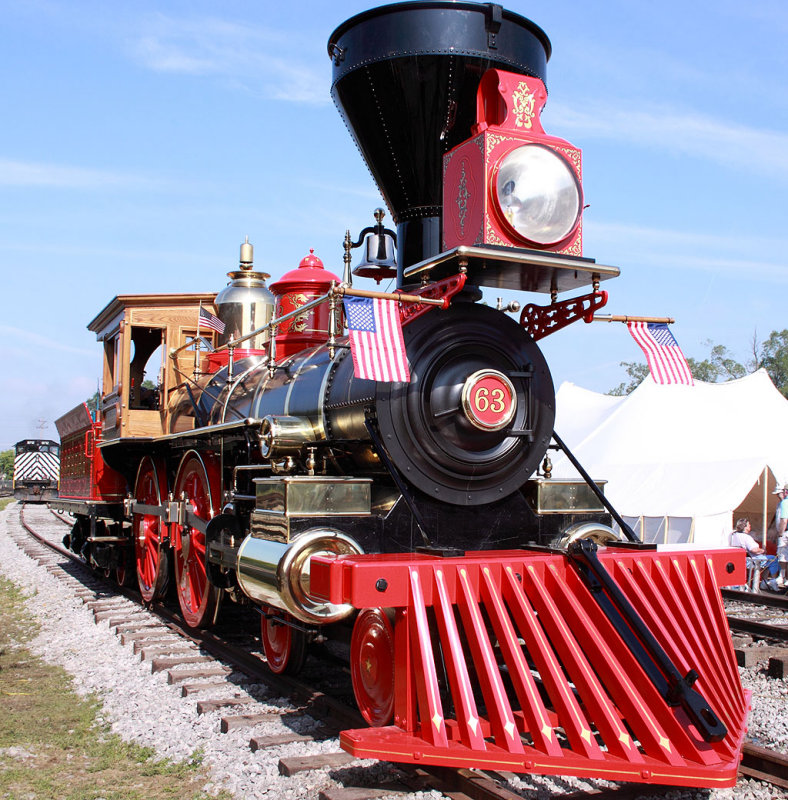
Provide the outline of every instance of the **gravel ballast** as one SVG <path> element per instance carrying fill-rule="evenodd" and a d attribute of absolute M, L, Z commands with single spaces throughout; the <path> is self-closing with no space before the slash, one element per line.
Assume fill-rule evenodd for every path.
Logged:
<path fill-rule="evenodd" d="M 220 733 L 221 710 L 199 715 L 196 708 L 200 695 L 181 697 L 178 687 L 168 684 L 166 672 L 151 673 L 150 662 L 143 662 L 132 646 L 124 646 L 106 622 L 96 624 L 90 610 L 70 588 L 19 549 L 8 534 L 19 529 L 19 507 L 13 503 L 0 514 L 0 573 L 26 590 L 28 609 L 40 623 L 40 631 L 28 647 L 48 662 L 64 667 L 73 677 L 77 692 L 96 695 L 102 702 L 102 717 L 121 738 L 155 749 L 159 756 L 179 761 L 200 757 L 210 776 L 206 791 L 213 794 L 223 789 L 244 800 L 317 798 L 319 791 L 340 785 L 332 776 L 332 769 L 316 770 L 288 777 L 278 774 L 280 758 L 309 756 L 337 750 L 337 740 L 293 743 L 253 752 L 249 747 L 250 737 L 273 733 L 272 724 Z M 788 683 L 766 677 L 764 663 L 740 671 L 744 685 L 753 690 L 753 710 L 750 717 L 749 738 L 760 745 L 788 751 Z M 594 784 L 572 778 L 513 777 L 509 786 L 526 798 L 546 798 L 569 792 L 593 789 Z M 746 797 L 761 800 L 788 796 L 772 786 L 742 779 L 734 789 L 708 791 L 671 790 L 667 798 L 704 798 L 730 800 Z M 338 770 L 344 775 L 353 770 L 355 782 L 373 786 L 387 783 L 398 774 L 392 765 L 360 760 Z M 281 711 L 289 707 L 287 699 L 271 696 L 262 685 L 234 687 L 238 697 L 255 696 L 254 713 Z M 391 795 L 412 800 L 436 800 L 442 796 L 434 791 Z"/>

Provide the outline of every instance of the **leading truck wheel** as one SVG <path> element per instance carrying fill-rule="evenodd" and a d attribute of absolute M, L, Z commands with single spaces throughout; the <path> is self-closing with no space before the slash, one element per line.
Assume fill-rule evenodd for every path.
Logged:
<path fill-rule="evenodd" d="M 146 456 L 140 463 L 135 484 L 135 500 L 138 504 L 152 507 L 151 512 L 133 513 L 133 526 L 137 579 L 144 602 L 149 603 L 161 597 L 166 593 L 168 581 L 168 560 L 166 548 L 163 544 L 164 536 L 164 522 L 162 517 L 152 512 L 154 507 L 160 508 L 167 492 L 165 465 L 161 459 Z"/>
<path fill-rule="evenodd" d="M 133 582 L 133 572 L 130 568 L 129 559 L 127 553 L 124 551 L 120 558 L 119 563 L 115 570 L 115 579 L 120 587 L 130 586 Z"/>
<path fill-rule="evenodd" d="M 190 627 L 198 628 L 212 624 L 217 598 L 217 592 L 207 575 L 206 540 L 205 533 L 207 524 L 218 512 L 218 502 L 220 490 L 220 471 L 218 459 L 208 453 L 189 451 L 182 459 L 175 481 L 175 498 L 186 500 L 184 525 L 172 525 L 172 539 L 177 595 L 184 619 Z"/>
<path fill-rule="evenodd" d="M 350 664 L 354 694 L 361 714 L 372 727 L 381 727 L 389 724 L 394 714 L 394 635 L 390 621 L 382 609 L 364 609 L 358 616 L 354 625 L 351 641 L 351 660 Z"/>
<path fill-rule="evenodd" d="M 307 656 L 307 638 L 305 633 L 299 629 L 293 627 L 283 620 L 292 621 L 292 617 L 284 612 L 275 612 L 271 608 L 263 607 L 261 618 L 261 637 L 264 653 L 269 669 L 276 674 L 297 675 L 303 667 Z"/>

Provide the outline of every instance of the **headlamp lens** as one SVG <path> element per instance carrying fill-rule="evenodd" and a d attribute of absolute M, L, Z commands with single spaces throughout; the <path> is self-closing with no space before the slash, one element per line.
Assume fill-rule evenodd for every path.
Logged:
<path fill-rule="evenodd" d="M 561 241 L 569 236 L 578 224 L 581 210 L 581 192 L 579 183 L 571 166 L 561 155 L 543 145 L 529 144 L 518 147 L 503 158 L 497 176 L 497 200 L 504 217 L 518 234 L 529 241 L 543 245 L 550 245 Z"/>

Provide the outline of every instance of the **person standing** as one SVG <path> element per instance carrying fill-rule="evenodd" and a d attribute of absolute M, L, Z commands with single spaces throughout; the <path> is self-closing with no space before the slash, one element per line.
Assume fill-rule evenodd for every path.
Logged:
<path fill-rule="evenodd" d="M 775 524 L 777 535 L 777 556 L 780 569 L 780 573 L 777 579 L 777 584 L 781 587 L 788 586 L 788 488 L 784 485 L 778 485 L 772 493 L 778 495 L 779 499 L 775 519 Z"/>

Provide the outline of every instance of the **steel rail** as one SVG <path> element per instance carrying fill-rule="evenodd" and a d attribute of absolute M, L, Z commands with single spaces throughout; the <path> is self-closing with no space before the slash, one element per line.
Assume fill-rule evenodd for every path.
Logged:
<path fill-rule="evenodd" d="M 739 773 L 744 776 L 773 784 L 784 789 L 788 789 L 788 755 L 759 746 L 748 742 L 744 742 L 742 762 L 739 769 Z"/>
<path fill-rule="evenodd" d="M 147 606 L 150 611 L 162 619 L 171 630 L 225 663 L 257 680 L 263 682 L 276 692 L 291 699 L 308 713 L 339 733 L 340 729 L 366 727 L 366 723 L 358 710 L 291 676 L 274 674 L 267 669 L 263 660 L 257 655 L 229 642 L 215 631 L 189 629 L 180 613 L 157 601 Z M 458 798 L 464 796 L 473 800 L 519 800 L 520 795 L 502 787 L 490 776 L 471 770 L 456 770 L 426 767 L 415 767 L 401 763 L 400 768 L 404 773 L 414 776 L 420 775 L 433 785 L 422 787 L 422 791 L 450 785 Z M 38 533 L 24 520 L 23 506 L 20 506 L 20 524 L 39 543 L 79 565 L 93 577 L 101 580 L 105 577 L 91 569 L 82 558 Z M 120 586 L 110 579 L 106 578 L 116 592 L 143 605 L 140 594 L 132 589 Z M 60 522 L 66 522 L 56 515 Z"/>
<path fill-rule="evenodd" d="M 788 641 L 788 625 L 782 626 L 735 617 L 727 614 L 728 623 L 731 630 L 749 634 L 764 638 L 768 638 L 780 641 Z"/>
<path fill-rule="evenodd" d="M 788 611 L 788 596 L 784 595 L 742 591 L 722 588 L 721 592 L 723 599 L 739 602 L 752 605 L 760 605 L 782 609 Z"/>
<path fill-rule="evenodd" d="M 186 625 L 181 615 L 159 601 L 147 607 L 165 622 L 171 630 L 242 672 L 263 681 L 273 689 L 301 704 L 308 713 L 334 728 L 361 727 L 367 725 L 357 710 L 291 676 L 276 675 L 268 670 L 259 656 L 229 642 L 216 632 L 193 630 Z M 505 787 L 506 776 L 493 772 L 462 768 L 457 769 L 400 764 L 401 771 L 421 784 L 421 791 L 434 788 L 455 797 L 476 800 L 517 800 L 522 796 Z M 762 781 L 788 790 L 788 756 L 745 741 L 739 775 Z M 678 787 L 643 784 L 626 784 L 593 791 L 594 800 L 626 800 L 637 797 L 660 796 Z M 82 558 L 36 532 L 25 520 L 23 503 L 18 511 L 21 526 L 39 543 L 81 566 L 94 577 L 103 578 L 91 569 Z M 143 604 L 138 592 L 121 586 L 107 578 L 114 591 Z M 568 800 L 583 800 L 589 796 L 588 791 L 563 795 Z M 65 524 L 69 522 L 53 513 L 56 519 Z M 426 780 L 432 787 L 422 785 Z M 761 623 L 761 627 L 775 630 Z M 788 629 L 783 630 L 788 638 Z"/>

